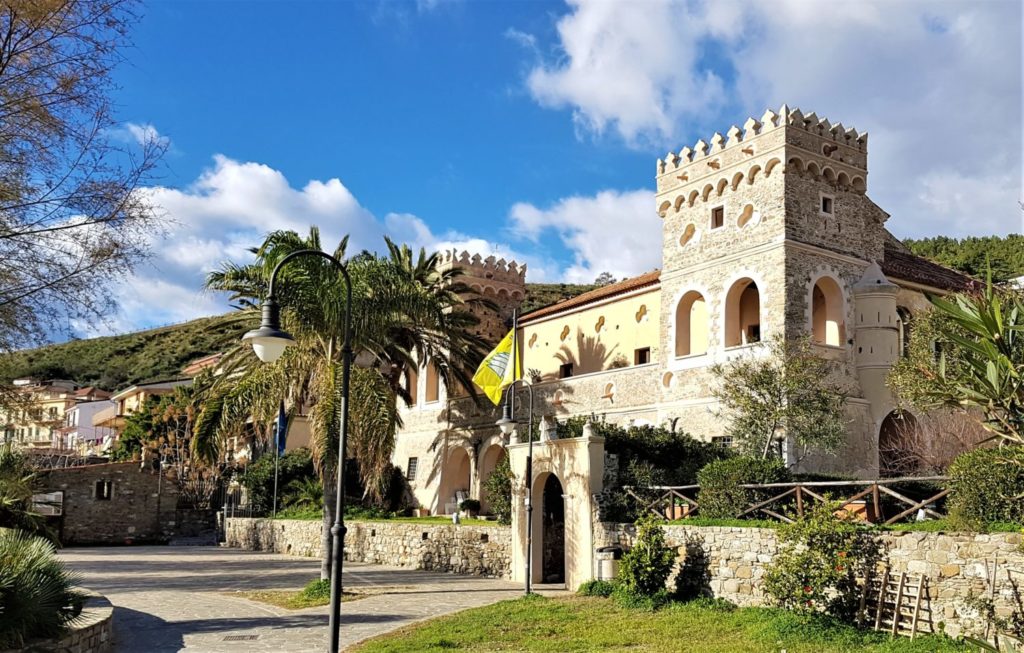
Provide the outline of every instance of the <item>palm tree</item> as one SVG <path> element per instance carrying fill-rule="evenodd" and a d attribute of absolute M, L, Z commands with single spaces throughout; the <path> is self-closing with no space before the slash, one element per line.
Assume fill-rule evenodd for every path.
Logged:
<path fill-rule="evenodd" d="M 36 490 L 37 476 L 22 454 L 9 445 L 0 445 L 0 528 L 21 529 L 32 533 L 49 535 L 44 518 L 32 510 L 32 497 Z"/>
<path fill-rule="evenodd" d="M 408 371 L 431 361 L 446 387 L 460 386 L 475 396 L 470 373 L 486 353 L 486 343 L 470 330 L 479 323 L 471 308 L 479 300 L 463 298 L 468 289 L 459 282 L 460 270 L 440 270 L 440 257 L 422 252 L 415 258 L 409 248 L 387 241 L 389 256 L 383 258 L 365 251 L 347 262 L 353 287 L 352 316 L 354 351 L 370 351 L 378 362 L 374 370 L 353 369 L 350 393 L 350 436 L 346 457 L 356 458 L 367 495 L 378 500 L 389 482 L 395 432 L 402 425 L 397 401 L 411 399 L 402 382 Z M 224 371 L 196 422 L 193 448 L 208 461 L 216 459 L 225 436 L 236 433 L 249 419 L 267 433 L 283 396 L 292 415 L 301 405 L 311 406 L 312 449 L 324 490 L 324 551 L 329 550 L 329 531 L 334 509 L 334 484 L 339 422 L 339 392 L 345 294 L 340 274 L 324 259 L 302 256 L 280 271 L 275 292 L 281 308 L 284 325 L 297 341 L 274 365 L 259 364 L 249 350 L 238 347 L 224 358 Z M 256 262 L 245 266 L 226 264 L 208 277 L 207 287 L 228 292 L 243 310 L 253 311 L 265 295 L 272 268 L 287 254 L 302 249 L 322 249 L 318 228 L 313 227 L 306 238 L 289 231 L 271 233 L 261 246 L 252 250 Z M 337 259 L 344 259 L 347 238 L 333 252 Z M 321 572 L 326 579 L 330 572 L 326 557 Z"/>

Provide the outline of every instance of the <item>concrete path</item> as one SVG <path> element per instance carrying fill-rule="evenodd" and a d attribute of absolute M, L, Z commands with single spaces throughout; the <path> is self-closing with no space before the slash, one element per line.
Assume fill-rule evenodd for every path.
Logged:
<path fill-rule="evenodd" d="M 184 650 L 206 653 L 251 651 L 324 652 L 327 647 L 327 606 L 292 611 L 226 594 L 240 590 L 299 589 L 319 574 L 318 560 L 213 547 L 121 547 L 66 549 L 60 555 L 81 577 L 81 585 L 104 594 L 114 605 L 115 652 L 128 653 L 161 653 Z M 522 588 L 506 581 L 382 567 L 363 563 L 345 563 L 343 581 L 347 589 L 395 587 L 390 591 L 342 604 L 342 642 L 346 645 L 431 617 L 519 596 Z"/>

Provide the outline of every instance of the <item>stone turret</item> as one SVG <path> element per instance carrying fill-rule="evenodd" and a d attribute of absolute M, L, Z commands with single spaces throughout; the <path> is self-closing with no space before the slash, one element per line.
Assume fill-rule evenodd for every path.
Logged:
<path fill-rule="evenodd" d="M 865 398 L 870 402 L 875 420 L 881 420 L 892 408 L 892 396 L 886 384 L 886 377 L 899 356 L 899 331 L 896 299 L 899 288 L 885 277 L 877 262 L 871 262 L 861 278 L 853 287 L 855 323 L 855 356 L 857 372 Z"/>
<path fill-rule="evenodd" d="M 453 249 L 440 252 L 442 269 L 459 268 L 463 273 L 461 281 L 472 289 L 475 294 L 491 301 L 499 307 L 497 312 L 474 306 L 474 312 L 481 320 L 474 332 L 491 342 L 496 343 L 509 331 L 505 323 L 511 319 L 513 310 L 521 304 L 525 296 L 526 265 L 493 256 L 483 257 L 479 254 L 472 254 L 467 251 L 460 252 Z"/>

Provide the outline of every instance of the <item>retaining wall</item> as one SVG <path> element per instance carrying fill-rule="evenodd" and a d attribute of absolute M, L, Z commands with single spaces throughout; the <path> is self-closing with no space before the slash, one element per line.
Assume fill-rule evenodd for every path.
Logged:
<path fill-rule="evenodd" d="M 1024 607 L 1019 605 L 1020 595 L 1015 595 L 1015 584 L 1024 594 L 1024 553 L 1021 549 L 1022 535 L 1015 533 L 974 534 L 906 532 L 885 532 L 881 537 L 890 570 L 895 573 L 922 574 L 927 582 L 922 614 L 924 631 L 938 631 L 942 626 L 952 637 L 964 632 L 976 632 L 980 622 L 976 613 L 963 602 L 972 592 L 976 597 L 988 592 L 987 576 L 991 575 L 993 562 L 997 562 L 995 603 L 997 613 L 1004 616 Z M 767 602 L 760 585 L 766 569 L 778 549 L 776 531 L 769 529 L 729 527 L 695 527 L 671 525 L 665 527 L 667 543 L 679 549 L 680 563 L 685 565 L 688 555 L 691 565 L 703 556 L 707 566 L 706 591 L 741 605 L 761 605 Z M 633 525 L 601 523 L 595 530 L 595 546 L 617 544 L 629 547 L 635 536 Z"/>
<path fill-rule="evenodd" d="M 379 521 L 348 521 L 345 542 L 345 560 L 392 566 L 503 578 L 510 578 L 511 529 L 503 526 L 478 526 Z M 273 520 L 250 518 L 231 518 L 227 520 L 226 545 L 235 547 L 305 556 L 320 556 L 321 521 Z"/>

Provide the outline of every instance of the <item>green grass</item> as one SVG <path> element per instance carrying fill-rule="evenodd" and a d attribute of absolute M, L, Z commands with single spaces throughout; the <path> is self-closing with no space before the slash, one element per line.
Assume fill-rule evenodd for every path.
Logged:
<path fill-rule="evenodd" d="M 289 609 L 299 609 L 327 605 L 330 599 L 330 580 L 317 579 L 312 581 L 303 589 L 298 591 L 284 590 L 266 590 L 244 591 L 232 593 L 232 595 Z M 348 592 L 344 592 L 342 596 L 342 603 L 363 598 L 364 594 Z"/>
<path fill-rule="evenodd" d="M 939 637 L 899 638 L 891 640 L 887 634 L 867 632 L 826 619 L 805 620 L 787 611 L 764 608 L 746 608 L 727 611 L 706 603 L 672 604 L 656 612 L 644 612 L 620 607 L 612 600 L 592 597 L 548 598 L 536 596 L 503 602 L 414 625 L 365 642 L 352 649 L 360 653 L 392 653 L 448 650 L 549 652 L 590 651 L 626 651 L 650 653 L 761 653 L 784 650 L 788 653 L 946 653 L 970 650 L 954 641 Z"/>

